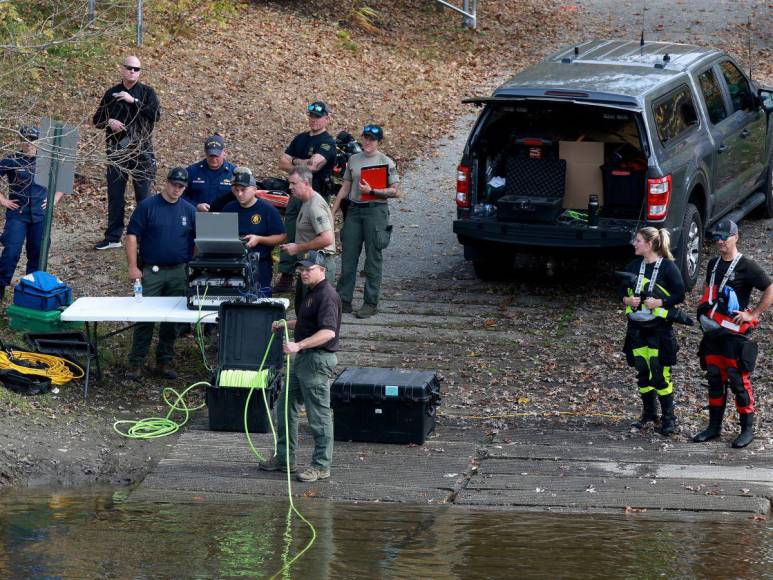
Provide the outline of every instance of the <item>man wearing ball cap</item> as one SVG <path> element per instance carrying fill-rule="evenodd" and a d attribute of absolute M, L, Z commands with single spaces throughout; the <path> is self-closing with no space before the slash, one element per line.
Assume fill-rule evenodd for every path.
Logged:
<path fill-rule="evenodd" d="M 721 436 L 728 387 L 732 391 L 739 416 L 741 431 L 731 445 L 735 448 L 745 448 L 754 438 L 754 397 L 750 377 L 755 367 L 758 345 L 751 338 L 752 329 L 758 325 L 760 316 L 773 304 L 773 284 L 761 267 L 738 251 L 737 246 L 739 234 L 737 224 L 730 219 L 723 219 L 711 229 L 710 235 L 721 255 L 708 262 L 705 287 L 698 309 L 699 322 L 704 333 L 699 349 L 700 365 L 706 372 L 709 400 L 709 426 L 694 436 L 693 441 L 701 443 Z M 756 307 L 748 308 L 752 291 L 755 287 L 763 293 Z"/>

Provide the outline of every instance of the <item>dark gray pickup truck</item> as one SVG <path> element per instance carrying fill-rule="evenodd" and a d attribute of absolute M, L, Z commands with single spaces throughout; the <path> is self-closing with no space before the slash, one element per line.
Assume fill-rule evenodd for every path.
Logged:
<path fill-rule="evenodd" d="M 754 210 L 773 218 L 773 91 L 757 87 L 730 56 L 718 50 L 672 43 L 607 40 L 572 46 L 519 73 L 488 97 L 465 100 L 484 107 L 469 137 L 457 173 L 457 216 L 453 229 L 480 278 L 501 274 L 502 258 L 523 251 L 556 252 L 625 248 L 638 227 L 649 225 L 670 230 L 677 263 L 689 288 L 698 280 L 704 232 L 722 216 L 738 220 Z"/>

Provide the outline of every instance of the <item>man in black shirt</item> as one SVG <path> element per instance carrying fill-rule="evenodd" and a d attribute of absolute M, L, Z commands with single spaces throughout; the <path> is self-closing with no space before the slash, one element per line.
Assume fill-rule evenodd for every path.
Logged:
<path fill-rule="evenodd" d="M 128 56 L 120 67 L 122 79 L 120 83 L 108 89 L 103 96 L 93 119 L 94 127 L 106 130 L 107 162 L 108 220 L 103 240 L 96 244 L 95 249 L 100 250 L 120 248 L 124 228 L 125 192 L 128 181 L 131 176 L 137 205 L 148 196 L 152 182 L 155 176 L 156 166 L 152 142 L 152 133 L 155 123 L 160 119 L 160 105 L 154 90 L 149 86 L 139 82 L 141 64 L 137 56 Z"/>
<path fill-rule="evenodd" d="M 307 106 L 309 131 L 298 134 L 286 149 L 280 161 L 280 167 L 289 173 L 294 167 L 305 167 L 312 172 L 312 188 L 326 199 L 330 195 L 328 184 L 335 161 L 336 149 L 335 139 L 326 130 L 330 117 L 330 111 L 325 102 L 316 101 Z M 295 290 L 294 274 L 295 268 L 295 257 L 280 251 L 280 262 L 278 267 L 281 276 L 274 288 L 274 292 L 290 292 Z M 295 239 L 296 220 L 303 202 L 292 196 L 286 209 L 284 222 L 288 243 L 293 243 Z"/>
<path fill-rule="evenodd" d="M 736 448 L 746 447 L 754 439 L 754 399 L 750 376 L 755 367 L 758 346 L 750 337 L 752 328 L 758 325 L 759 318 L 773 303 L 773 286 L 769 277 L 756 263 L 739 253 L 737 249 L 738 227 L 733 221 L 727 219 L 719 222 L 712 231 L 712 237 L 721 255 L 710 261 L 707 267 L 706 285 L 698 309 L 699 321 L 704 333 L 699 349 L 700 365 L 706 372 L 709 396 L 709 427 L 693 437 L 694 442 L 703 442 L 720 437 L 726 402 L 727 387 L 733 392 L 741 426 L 741 432 L 731 445 Z M 747 308 L 754 287 L 764 293 L 754 309 Z"/>
<path fill-rule="evenodd" d="M 297 320 L 288 322 L 288 327 L 294 328 L 294 341 L 284 343 L 284 353 L 297 353 L 291 367 L 288 393 L 280 395 L 277 410 L 278 425 L 277 454 L 269 462 L 261 464 L 261 469 L 273 471 L 295 470 L 295 457 L 298 435 L 298 415 L 301 404 L 305 406 L 310 427 L 314 440 L 314 449 L 311 466 L 297 475 L 298 481 L 309 482 L 330 478 L 333 448 L 333 419 L 330 404 L 330 386 L 335 373 L 341 318 L 341 301 L 333 286 L 325 278 L 325 266 L 326 255 L 321 251 L 314 250 L 303 254 L 297 263 L 302 282 L 309 290 L 302 300 L 295 305 Z M 280 330 L 283 326 L 274 322 L 274 331 Z"/>

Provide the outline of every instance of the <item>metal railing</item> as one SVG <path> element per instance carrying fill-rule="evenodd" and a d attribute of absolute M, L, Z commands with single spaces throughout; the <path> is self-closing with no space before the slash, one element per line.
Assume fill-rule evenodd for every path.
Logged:
<path fill-rule="evenodd" d="M 434 0 L 443 6 L 462 14 L 464 16 L 463 25 L 468 28 L 476 28 L 477 22 L 477 0 L 463 0 L 463 4 L 461 8 L 445 0 Z"/>

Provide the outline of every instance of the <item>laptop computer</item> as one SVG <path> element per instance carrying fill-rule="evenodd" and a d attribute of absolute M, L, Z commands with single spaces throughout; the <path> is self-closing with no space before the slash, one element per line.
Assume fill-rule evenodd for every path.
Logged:
<path fill-rule="evenodd" d="M 199 253 L 204 254 L 214 254 L 239 255 L 244 252 L 245 246 L 239 237 L 238 226 L 238 213 L 215 213 L 203 212 L 196 215 L 196 233 L 195 244 Z"/>

